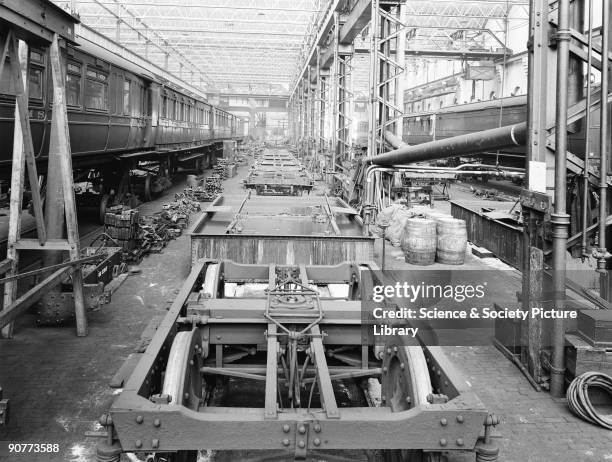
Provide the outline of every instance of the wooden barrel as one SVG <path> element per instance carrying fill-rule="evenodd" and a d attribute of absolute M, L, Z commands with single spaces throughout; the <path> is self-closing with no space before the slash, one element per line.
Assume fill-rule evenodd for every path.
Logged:
<path fill-rule="evenodd" d="M 437 220 L 437 242 L 436 261 L 440 263 L 454 265 L 460 265 L 464 263 L 467 244 L 467 232 L 465 220 L 452 218 L 446 218 Z"/>
<path fill-rule="evenodd" d="M 412 264 L 425 266 L 433 264 L 435 260 L 437 242 L 436 235 L 436 222 L 430 219 L 418 218 L 409 218 L 406 222 L 402 235 L 401 242 L 401 247 L 405 255 L 405 261 Z"/>

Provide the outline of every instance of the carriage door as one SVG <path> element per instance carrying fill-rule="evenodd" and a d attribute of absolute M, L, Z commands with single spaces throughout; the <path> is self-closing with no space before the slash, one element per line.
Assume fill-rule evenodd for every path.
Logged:
<path fill-rule="evenodd" d="M 159 118 L 161 88 L 159 84 L 152 82 L 148 82 L 146 89 L 146 110 L 145 114 L 146 120 L 146 127 L 144 141 L 144 145 L 148 147 L 153 147 L 156 143 Z"/>

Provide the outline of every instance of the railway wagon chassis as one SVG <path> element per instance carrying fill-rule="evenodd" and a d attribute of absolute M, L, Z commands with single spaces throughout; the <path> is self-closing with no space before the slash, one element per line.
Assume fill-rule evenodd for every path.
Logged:
<path fill-rule="evenodd" d="M 476 461 L 497 461 L 497 451 L 490 439 L 490 427 L 497 423 L 438 347 L 405 346 L 399 338 L 389 338 L 383 348 L 363 340 L 360 288 L 362 275 L 377 268 L 371 263 L 345 263 L 333 266 L 237 264 L 230 261 L 200 260 L 194 267 L 122 391 L 101 423 L 107 427 L 108 440 L 98 446 L 98 460 L 118 461 L 122 452 L 146 453 L 150 460 L 196 461 L 199 449 L 267 451 L 262 460 L 303 460 L 311 456 L 332 460 L 356 460 L 335 455 L 328 456 L 326 451 L 362 449 L 388 461 L 443 461 L 443 454 L 455 451 L 476 451 Z M 361 384 L 347 406 L 343 406 L 337 395 L 338 384 Z M 246 383 L 251 385 L 250 393 L 233 392 L 228 400 L 222 391 Z M 380 407 L 366 384 L 380 380 Z"/>

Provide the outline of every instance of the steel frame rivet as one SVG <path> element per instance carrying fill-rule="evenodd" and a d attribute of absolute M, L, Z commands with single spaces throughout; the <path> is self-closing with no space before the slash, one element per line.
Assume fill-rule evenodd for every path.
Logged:
<path fill-rule="evenodd" d="M 302 434 L 306 433 L 306 429 L 304 425 L 300 425 L 302 426 L 299 426 L 298 431 L 301 435 Z"/>
<path fill-rule="evenodd" d="M 289 433 L 290 429 L 290 426 L 288 424 L 284 424 L 283 427 L 283 432 L 285 433 Z"/>
<path fill-rule="evenodd" d="M 298 447 L 303 449 L 303 447 L 304 449 L 306 445 L 304 441 L 302 440 L 298 442 Z"/>
<path fill-rule="evenodd" d="M 317 433 L 321 431 L 321 426 L 319 424 L 315 424 L 313 427 L 315 432 L 317 432 Z"/>
<path fill-rule="evenodd" d="M 464 442 L 462 438 L 458 438 L 456 441 L 457 446 L 463 446 Z"/>
<path fill-rule="evenodd" d="M 138 448 L 142 447 L 142 441 L 140 440 L 136 440 L 135 442 L 135 446 Z"/>
<path fill-rule="evenodd" d="M 462 415 L 458 415 L 456 418 L 457 422 L 459 423 L 463 423 L 464 421 L 464 417 Z"/>
<path fill-rule="evenodd" d="M 285 446 L 289 446 L 290 442 L 289 439 L 285 438 L 284 440 L 283 438 L 282 444 Z"/>
<path fill-rule="evenodd" d="M 405 364 L 402 362 L 400 365 L 400 369 L 403 370 L 405 369 Z"/>
<path fill-rule="evenodd" d="M 443 438 L 441 439 L 440 440 L 440 445 L 442 446 L 446 446 L 447 444 L 447 440 Z"/>
<path fill-rule="evenodd" d="M 161 421 L 159 419 L 155 419 L 154 421 L 154 425 L 155 427 L 159 427 L 161 425 Z"/>
<path fill-rule="evenodd" d="M 157 439 L 153 439 L 151 445 L 152 443 L 152 448 L 158 448 L 159 446 L 159 440 Z"/>
<path fill-rule="evenodd" d="M 144 419 L 143 420 L 143 416 L 139 415 L 136 417 L 136 421 L 138 424 L 142 424 Z"/>
<path fill-rule="evenodd" d="M 320 443 L 320 439 L 316 438 L 313 441 L 313 443 L 315 446 L 319 446 L 321 442 Z"/>
<path fill-rule="evenodd" d="M 447 424 L 448 423 L 446 418 L 442 418 L 440 421 L 440 423 L 442 426 L 446 426 Z"/>

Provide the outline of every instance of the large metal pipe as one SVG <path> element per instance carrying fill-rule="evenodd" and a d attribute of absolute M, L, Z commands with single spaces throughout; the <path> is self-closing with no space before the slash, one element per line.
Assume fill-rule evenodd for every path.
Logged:
<path fill-rule="evenodd" d="M 403 141 L 400 136 L 396 136 L 392 131 L 386 130 L 384 133 L 385 140 L 389 145 L 395 149 L 398 149 L 403 148 L 408 146 L 408 144 L 404 142 Z"/>
<path fill-rule="evenodd" d="M 555 157 L 554 210 L 551 216 L 553 247 L 553 284 L 555 309 L 564 310 L 566 305 L 565 296 L 566 266 L 566 247 L 569 231 L 570 218 L 567 212 L 567 120 L 568 98 L 569 48 L 571 34 L 569 29 L 570 13 L 570 0 L 559 0 L 558 5 L 557 57 L 555 132 L 555 144 L 556 148 Z M 563 319 L 553 319 L 552 346 L 551 382 L 550 391 L 553 397 L 564 397 L 564 384 L 565 371 L 564 352 L 565 332 Z"/>
<path fill-rule="evenodd" d="M 421 144 L 409 146 L 378 155 L 366 157 L 362 162 L 369 164 L 387 166 L 453 157 L 465 154 L 475 154 L 480 152 L 489 151 L 511 147 L 525 145 L 527 133 L 527 124 L 523 123 L 467 134 Z"/>

